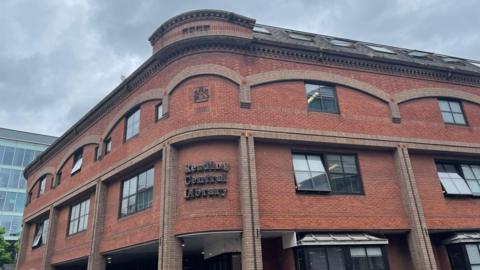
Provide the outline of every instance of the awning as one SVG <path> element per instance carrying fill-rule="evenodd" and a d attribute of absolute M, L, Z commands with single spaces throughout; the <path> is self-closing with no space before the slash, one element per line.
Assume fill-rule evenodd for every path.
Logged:
<path fill-rule="evenodd" d="M 452 236 L 444 240 L 443 243 L 445 245 L 463 243 L 473 243 L 480 242 L 480 232 L 458 232 L 460 233 L 456 233 Z"/>
<path fill-rule="evenodd" d="M 298 246 L 319 245 L 382 245 L 388 245 L 388 239 L 382 238 L 367 234 L 363 233 L 351 233 L 347 234 L 343 233 L 313 233 L 305 235 L 302 239 L 297 241 Z"/>

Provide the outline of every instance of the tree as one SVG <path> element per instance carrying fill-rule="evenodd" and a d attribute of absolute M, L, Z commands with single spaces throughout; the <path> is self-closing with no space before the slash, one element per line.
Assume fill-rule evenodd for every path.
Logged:
<path fill-rule="evenodd" d="M 9 243 L 4 239 L 5 229 L 6 228 L 0 227 L 0 267 L 3 267 L 5 263 L 6 264 L 12 263 L 12 257 L 9 251 L 8 252 Z"/>

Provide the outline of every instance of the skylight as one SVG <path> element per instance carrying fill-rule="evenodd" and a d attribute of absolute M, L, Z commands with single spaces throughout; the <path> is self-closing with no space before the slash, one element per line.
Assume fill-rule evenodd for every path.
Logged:
<path fill-rule="evenodd" d="M 366 44 L 364 45 L 371 49 L 377 52 L 392 54 L 397 54 L 394 51 L 389 49 L 385 47 L 374 45 L 368 44 Z"/>
<path fill-rule="evenodd" d="M 407 54 L 413 57 L 424 58 L 431 54 L 426 52 L 420 51 L 411 51 Z"/>
<path fill-rule="evenodd" d="M 450 57 L 442 57 L 442 60 L 447 63 L 458 64 L 463 64 L 463 61 L 461 59 Z"/>
<path fill-rule="evenodd" d="M 255 25 L 253 29 L 254 32 L 265 34 L 271 34 L 270 31 L 263 27 L 264 26 Z"/>
<path fill-rule="evenodd" d="M 331 39 L 330 42 L 332 45 L 344 47 L 353 47 L 353 44 L 355 43 L 345 40 L 335 39 Z"/>
<path fill-rule="evenodd" d="M 480 68 L 480 62 L 478 62 L 470 61 L 469 63 L 479 68 Z"/>
<path fill-rule="evenodd" d="M 291 37 L 289 38 L 305 41 L 313 41 L 313 37 L 309 35 L 304 34 L 295 32 L 287 32 L 287 34 Z"/>

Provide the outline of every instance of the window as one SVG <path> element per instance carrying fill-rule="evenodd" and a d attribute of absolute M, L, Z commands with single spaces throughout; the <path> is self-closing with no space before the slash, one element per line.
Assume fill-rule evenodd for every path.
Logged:
<path fill-rule="evenodd" d="M 89 200 L 86 200 L 82 202 L 71 207 L 70 212 L 68 235 L 70 235 L 86 230 L 88 225 L 88 221 L 89 209 L 90 205 Z"/>
<path fill-rule="evenodd" d="M 443 100 L 439 99 L 438 101 L 439 103 L 440 109 L 444 123 L 453 124 L 463 125 L 467 125 L 464 115 L 463 109 L 461 103 L 457 101 L 447 100 Z"/>
<path fill-rule="evenodd" d="M 413 57 L 420 58 L 425 58 L 430 55 L 430 53 L 421 51 L 412 51 L 408 52 L 408 56 L 409 55 Z"/>
<path fill-rule="evenodd" d="M 126 123 L 125 140 L 127 140 L 131 138 L 139 133 L 140 121 L 140 109 L 136 109 L 136 110 L 129 115 L 128 115 L 126 119 Z"/>
<path fill-rule="evenodd" d="M 377 52 L 391 54 L 397 54 L 392 50 L 382 46 L 367 44 L 364 45 L 371 49 Z"/>
<path fill-rule="evenodd" d="M 307 83 L 305 86 L 307 98 L 308 109 L 322 112 L 335 113 L 339 113 L 336 95 L 335 87 L 331 86 L 316 84 L 311 84 Z"/>
<path fill-rule="evenodd" d="M 264 27 L 263 26 L 255 25 L 253 29 L 254 32 L 265 34 L 271 34 L 269 30 L 268 30 Z"/>
<path fill-rule="evenodd" d="M 436 164 L 438 176 L 440 180 L 442 186 L 446 194 L 451 195 L 467 195 L 480 196 L 480 165 L 439 162 Z"/>
<path fill-rule="evenodd" d="M 164 115 L 163 106 L 163 104 L 161 103 L 157 105 L 156 108 L 156 120 L 160 120 Z"/>
<path fill-rule="evenodd" d="M 305 191 L 328 192 L 344 194 L 361 194 L 362 190 L 360 176 L 357 167 L 356 157 L 353 155 L 328 154 L 324 155 L 293 154 L 293 164 L 297 191 Z"/>
<path fill-rule="evenodd" d="M 54 188 L 58 186 L 61 182 L 62 172 L 60 171 L 56 174 L 55 178 L 52 183 L 52 188 Z"/>
<path fill-rule="evenodd" d="M 104 145 L 105 149 L 104 152 L 105 150 L 105 155 L 111 152 L 112 148 L 112 142 L 111 138 L 109 138 L 105 140 Z"/>
<path fill-rule="evenodd" d="M 295 32 L 287 32 L 290 38 L 304 41 L 308 41 L 312 42 L 313 40 L 313 36 L 301 33 Z"/>
<path fill-rule="evenodd" d="M 338 39 L 332 39 L 330 40 L 329 40 L 332 45 L 343 47 L 353 47 L 354 45 L 354 43 L 350 41 Z"/>
<path fill-rule="evenodd" d="M 37 224 L 36 225 L 36 229 L 35 236 L 32 243 L 32 247 L 38 247 L 42 245 L 46 244 L 47 239 L 48 235 L 48 228 L 49 220 L 47 219 Z"/>
<path fill-rule="evenodd" d="M 151 207 L 152 203 L 153 182 L 154 176 L 153 168 L 152 168 L 133 177 L 123 182 L 122 187 L 120 216 L 125 216 L 145 209 Z"/>
<path fill-rule="evenodd" d="M 38 193 L 38 197 L 39 197 L 45 193 L 46 185 L 46 178 L 47 178 L 46 176 L 42 176 L 38 182 L 39 186 Z"/>
<path fill-rule="evenodd" d="M 302 270 L 384 270 L 388 269 L 387 259 L 381 247 L 377 246 L 330 246 L 326 247 L 318 246 L 313 246 L 309 247 L 304 247 L 296 248 L 296 259 L 297 269 Z"/>
<path fill-rule="evenodd" d="M 480 269 L 480 243 L 469 243 L 467 244 L 459 244 L 451 245 L 447 246 L 448 255 L 449 257 L 452 270 L 462 270 L 467 269 L 476 270 Z"/>
<path fill-rule="evenodd" d="M 74 153 L 73 158 L 73 164 L 71 172 L 72 175 L 76 173 L 81 170 L 83 159 L 83 149 L 81 148 Z"/>

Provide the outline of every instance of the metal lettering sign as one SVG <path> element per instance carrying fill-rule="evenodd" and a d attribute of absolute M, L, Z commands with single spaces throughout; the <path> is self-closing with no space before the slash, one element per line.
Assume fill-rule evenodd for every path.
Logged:
<path fill-rule="evenodd" d="M 209 100 L 209 89 L 206 87 L 202 86 L 195 89 L 194 88 L 193 94 L 193 98 L 195 103 L 205 102 Z"/>
<path fill-rule="evenodd" d="M 184 183 L 186 188 L 185 193 L 185 199 L 188 200 L 212 197 L 226 197 L 227 189 L 226 187 L 216 188 L 201 188 L 210 185 L 214 185 L 218 187 L 218 185 L 227 185 L 227 175 L 230 169 L 229 164 L 225 162 L 221 163 L 217 163 L 213 161 L 205 161 L 204 163 L 195 165 L 196 164 L 185 164 L 185 176 Z"/>

